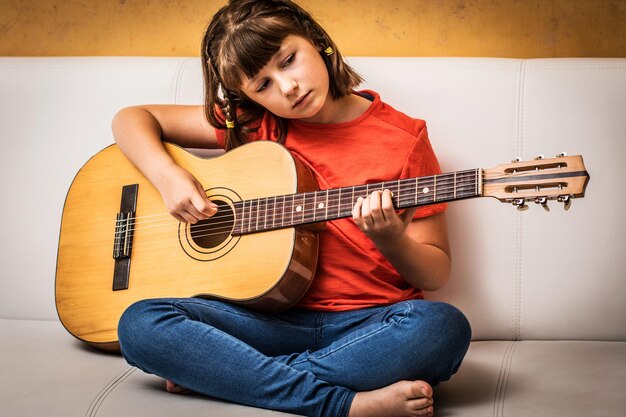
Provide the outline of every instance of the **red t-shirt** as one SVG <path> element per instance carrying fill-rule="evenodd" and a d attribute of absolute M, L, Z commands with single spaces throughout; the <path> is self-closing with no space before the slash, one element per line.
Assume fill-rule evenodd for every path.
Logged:
<path fill-rule="evenodd" d="M 438 162 L 429 141 L 425 122 L 408 116 L 383 103 L 377 93 L 370 91 L 363 91 L 375 98 L 365 113 L 350 122 L 334 124 L 317 124 L 294 120 L 290 120 L 285 147 L 308 165 L 316 177 L 320 190 L 437 174 L 441 172 Z M 327 226 L 320 235 L 319 257 L 315 278 L 309 290 L 295 306 L 300 308 L 328 311 L 341 311 L 390 304 L 405 300 L 422 298 L 422 292 L 405 282 L 394 268 L 378 250 L 370 239 L 360 231 L 351 217 L 327 222 Z M 261 122 L 259 130 L 252 140 L 275 140 L 272 134 L 274 124 L 271 118 L 266 116 Z M 443 212 L 448 206 L 444 203 L 419 208 L 413 218 L 420 218 Z M 223 147 L 223 132 L 218 130 L 218 139 Z"/>

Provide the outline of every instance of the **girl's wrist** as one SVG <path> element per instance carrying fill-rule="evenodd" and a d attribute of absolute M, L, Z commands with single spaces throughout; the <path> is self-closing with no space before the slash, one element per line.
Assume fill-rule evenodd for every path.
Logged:
<path fill-rule="evenodd" d="M 385 255 L 398 252 L 398 251 L 405 250 L 407 246 L 411 244 L 411 239 L 405 234 L 407 233 L 402 233 L 399 237 L 393 238 L 385 238 L 379 239 L 374 242 L 379 251 Z"/>

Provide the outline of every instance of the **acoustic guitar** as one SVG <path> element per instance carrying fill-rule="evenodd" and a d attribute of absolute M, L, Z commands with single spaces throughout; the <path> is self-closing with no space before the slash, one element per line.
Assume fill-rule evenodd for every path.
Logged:
<path fill-rule="evenodd" d="M 489 169 L 472 169 L 431 176 L 320 190 L 311 172 L 281 145 L 267 141 L 258 141 L 237 148 L 218 157 L 207 159 L 198 157 L 175 145 L 163 144 L 176 163 L 192 173 L 205 187 L 207 196 L 219 206 L 217 214 L 207 220 L 192 224 L 177 221 L 167 211 L 157 190 L 125 157 L 116 145 L 109 146 L 92 157 L 78 172 L 67 194 L 61 224 L 55 286 L 56 306 L 60 320 L 68 331 L 78 339 L 104 350 L 118 350 L 117 325 L 124 310 L 134 302 L 148 298 L 197 296 L 224 300 L 264 311 L 278 311 L 290 307 L 304 295 L 313 280 L 317 258 L 319 223 L 350 216 L 357 198 L 378 190 L 391 189 L 396 209 L 478 197 L 491 196 L 525 210 L 529 201 L 547 207 L 548 200 L 557 200 L 569 207 L 572 198 L 583 196 L 589 178 L 581 156 L 561 156 L 549 159 L 541 158 L 529 162 L 516 161 Z"/>

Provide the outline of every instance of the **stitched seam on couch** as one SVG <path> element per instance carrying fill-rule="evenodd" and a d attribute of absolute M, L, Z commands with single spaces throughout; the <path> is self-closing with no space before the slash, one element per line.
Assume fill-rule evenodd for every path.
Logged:
<path fill-rule="evenodd" d="M 521 340 L 521 318 L 522 296 L 522 266 L 523 244 L 523 219 L 520 212 L 516 212 L 515 215 L 513 239 L 513 278 L 511 316 L 511 324 L 512 340 Z M 524 150 L 524 127 L 525 105 L 525 88 L 526 66 L 526 60 L 521 60 L 519 68 L 517 84 L 516 123 L 516 129 L 514 143 L 514 155 L 521 157 Z"/>
<path fill-rule="evenodd" d="M 519 342 L 513 341 L 508 344 L 508 345 L 503 358 L 494 395 L 493 410 L 493 417 L 504 417 L 504 409 L 506 390 L 510 374 L 510 370 L 515 350 Z"/>
<path fill-rule="evenodd" d="M 106 399 L 111 392 L 134 372 L 138 368 L 129 367 L 116 377 L 104 387 L 92 402 L 89 407 L 84 417 L 95 417 L 97 414 L 102 404 Z"/>
<path fill-rule="evenodd" d="M 178 66 L 174 79 L 174 83 L 172 95 L 172 100 L 174 104 L 179 104 L 180 98 L 180 86 L 183 73 L 189 61 L 184 59 Z"/>

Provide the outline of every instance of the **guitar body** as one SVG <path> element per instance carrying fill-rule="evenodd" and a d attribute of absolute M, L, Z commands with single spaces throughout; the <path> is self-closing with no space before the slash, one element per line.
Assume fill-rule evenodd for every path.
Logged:
<path fill-rule="evenodd" d="M 174 145 L 165 144 L 167 150 L 175 161 L 194 175 L 203 185 L 209 198 L 220 206 L 218 213 L 206 222 L 222 221 L 228 226 L 219 235 L 203 233 L 202 222 L 195 227 L 178 221 L 168 214 L 157 190 L 124 156 L 116 145 L 106 148 L 89 160 L 76 176 L 67 195 L 63 212 L 58 253 L 55 290 L 56 306 L 61 321 L 68 331 L 76 337 L 101 349 L 117 350 L 117 329 L 119 318 L 127 307 L 137 301 L 150 298 L 199 296 L 226 300 L 266 311 L 276 311 L 288 308 L 306 292 L 313 278 L 317 257 L 318 237 L 311 229 L 291 227 L 251 234 L 233 235 L 230 230 L 234 220 L 233 203 L 244 200 L 314 190 L 316 184 L 310 172 L 281 145 L 264 141 L 249 144 L 212 159 L 199 158 Z M 113 255 L 117 236 L 116 217 L 121 210 L 123 187 L 136 184 L 136 205 L 132 227 L 132 250 L 126 261 L 126 288 L 114 288 L 117 261 Z"/>

